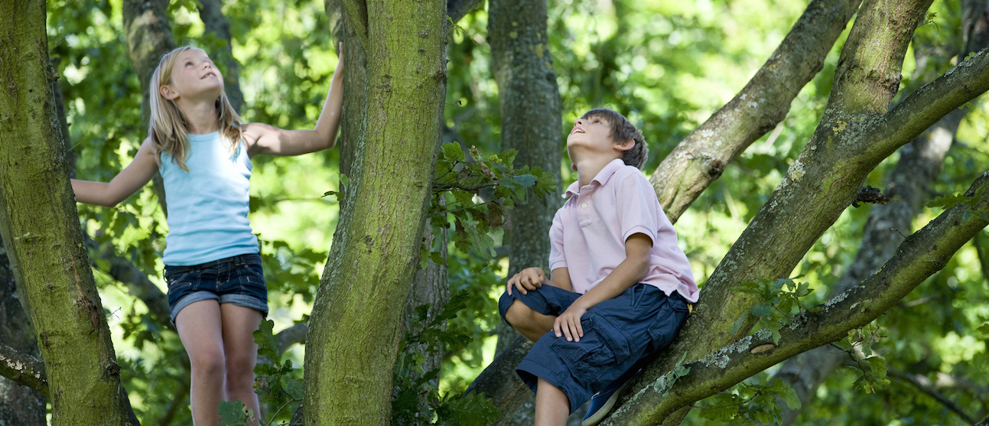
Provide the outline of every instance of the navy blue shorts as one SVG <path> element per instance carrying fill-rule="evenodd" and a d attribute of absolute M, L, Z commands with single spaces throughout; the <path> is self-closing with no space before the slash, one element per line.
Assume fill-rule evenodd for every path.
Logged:
<path fill-rule="evenodd" d="M 633 286 L 617 297 L 600 303 L 586 312 L 580 319 L 584 334 L 578 342 L 568 342 L 565 336 L 557 338 L 553 331 L 549 331 L 538 340 L 515 371 L 532 390 L 536 392 L 537 378 L 542 378 L 563 391 L 569 398 L 571 413 L 596 393 L 630 369 L 639 367 L 638 362 L 650 359 L 671 343 L 687 318 L 688 308 L 686 300 L 676 292 L 669 296 L 654 286 L 639 283 Z M 517 299 L 535 311 L 547 315 L 560 316 L 581 294 L 545 285 L 526 294 L 514 290 L 510 297 L 506 291 L 499 300 L 499 310 L 503 319 L 509 306 Z"/>
<path fill-rule="evenodd" d="M 177 314 L 185 307 L 192 303 L 203 300 L 217 300 L 219 304 L 228 303 L 254 309 L 266 316 L 268 312 L 267 290 L 259 254 L 244 254 L 198 265 L 186 266 L 173 266 L 165 265 L 165 279 L 168 285 L 167 294 L 171 320 L 174 325 Z"/>

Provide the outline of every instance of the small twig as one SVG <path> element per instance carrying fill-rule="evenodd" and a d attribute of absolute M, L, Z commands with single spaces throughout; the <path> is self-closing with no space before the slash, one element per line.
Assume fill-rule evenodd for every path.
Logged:
<path fill-rule="evenodd" d="M 958 405 L 933 388 L 922 383 L 912 376 L 904 372 L 894 369 L 888 369 L 888 374 L 912 385 L 922 392 L 927 394 L 932 397 L 950 410 L 954 412 L 966 422 L 970 424 L 975 424 L 976 420 L 963 411 Z"/>

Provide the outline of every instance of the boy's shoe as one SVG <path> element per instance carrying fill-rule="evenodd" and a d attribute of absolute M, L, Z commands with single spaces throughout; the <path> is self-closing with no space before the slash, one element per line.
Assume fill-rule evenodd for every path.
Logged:
<path fill-rule="evenodd" d="M 636 375 L 642 369 L 634 369 L 624 374 L 592 397 L 590 403 L 589 407 L 580 426 L 593 426 L 598 424 L 612 409 L 618 398 L 631 382 L 630 379 Z"/>

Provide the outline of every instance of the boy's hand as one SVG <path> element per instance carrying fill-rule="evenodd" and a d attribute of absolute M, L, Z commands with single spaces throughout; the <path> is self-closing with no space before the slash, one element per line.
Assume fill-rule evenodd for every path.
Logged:
<path fill-rule="evenodd" d="M 507 285 L 507 291 L 510 296 L 512 293 L 512 288 L 515 287 L 523 294 L 527 294 L 528 291 L 535 290 L 542 286 L 544 284 L 549 282 L 545 275 L 544 271 L 540 268 L 533 267 L 525 269 L 518 273 L 508 280 Z"/>
<path fill-rule="evenodd" d="M 565 336 L 568 341 L 574 341 L 579 342 L 583 334 L 582 326 L 580 321 L 583 314 L 587 312 L 587 309 L 575 302 L 565 311 L 554 320 L 553 330 L 557 338 Z"/>

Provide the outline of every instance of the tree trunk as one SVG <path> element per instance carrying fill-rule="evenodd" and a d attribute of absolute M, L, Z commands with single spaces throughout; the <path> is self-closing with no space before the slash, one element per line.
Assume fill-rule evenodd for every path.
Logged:
<path fill-rule="evenodd" d="M 124 0 L 123 5 L 123 18 L 130 59 L 137 73 L 141 86 L 142 97 L 141 112 L 142 122 L 141 127 L 147 132 L 150 117 L 149 90 L 150 79 L 162 56 L 175 48 L 176 44 L 172 35 L 166 9 L 169 2 L 160 0 Z M 167 217 L 167 202 L 164 191 L 163 180 L 159 174 L 155 174 L 153 181 L 153 187 L 163 211 Z M 149 132 L 144 135 L 150 136 Z"/>
<path fill-rule="evenodd" d="M 244 103 L 244 97 L 239 85 L 239 64 L 232 54 L 232 38 L 227 20 L 222 12 L 222 0 L 199 0 L 199 7 L 200 17 L 205 27 L 205 33 L 211 34 L 223 42 L 218 51 L 212 52 L 216 62 L 225 65 L 222 71 L 226 95 L 234 110 L 241 114 Z"/>
<path fill-rule="evenodd" d="M 0 20 L 3 28 L 10 29 L 0 36 L 0 72 L 10 84 L 0 96 L 0 228 L 18 287 L 18 294 L 23 297 L 40 342 L 53 406 L 52 423 L 56 425 L 113 425 L 134 424 L 120 379 L 120 367 L 116 361 L 104 313 L 84 249 L 74 201 L 68 179 L 69 174 L 56 112 L 51 81 L 56 77 L 48 59 L 45 4 L 41 2 L 6 2 Z"/>
<path fill-rule="evenodd" d="M 489 2 L 488 42 L 491 46 L 492 69 L 498 88 L 501 117 L 502 149 L 514 149 L 518 151 L 514 166 L 518 168 L 529 166 L 552 172 L 559 182 L 561 158 L 560 154 L 561 110 L 559 91 L 549 49 L 547 30 L 547 4 L 545 0 L 527 0 L 521 1 L 493 0 Z M 542 199 L 536 198 L 530 189 L 526 201 L 517 203 L 509 213 L 507 234 L 510 250 L 509 277 L 528 267 L 548 268 L 550 245 L 548 234 L 553 217 L 560 204 L 558 183 L 557 191 Z M 522 410 L 504 410 L 496 424 L 517 423 L 532 423 L 532 409 Z M 504 351 L 520 334 L 502 321 L 499 325 L 496 353 Z M 533 393 L 526 391 L 509 393 L 519 399 L 515 401 L 494 400 L 498 407 L 519 406 L 527 400 L 533 399 Z M 524 389 L 524 385 L 512 371 L 502 379 Z"/>
<path fill-rule="evenodd" d="M 305 369 L 305 420 L 307 425 L 353 424 L 389 424 L 391 417 L 392 371 L 400 337 L 402 318 L 420 253 L 440 130 L 440 107 L 446 81 L 442 50 L 444 43 L 445 4 L 436 2 L 419 3 L 408 1 L 345 2 L 343 9 L 356 34 L 356 40 L 367 49 L 367 123 L 362 144 L 357 149 L 333 244 L 314 305 L 307 345 Z M 348 40 L 346 51 L 355 43 Z"/>

